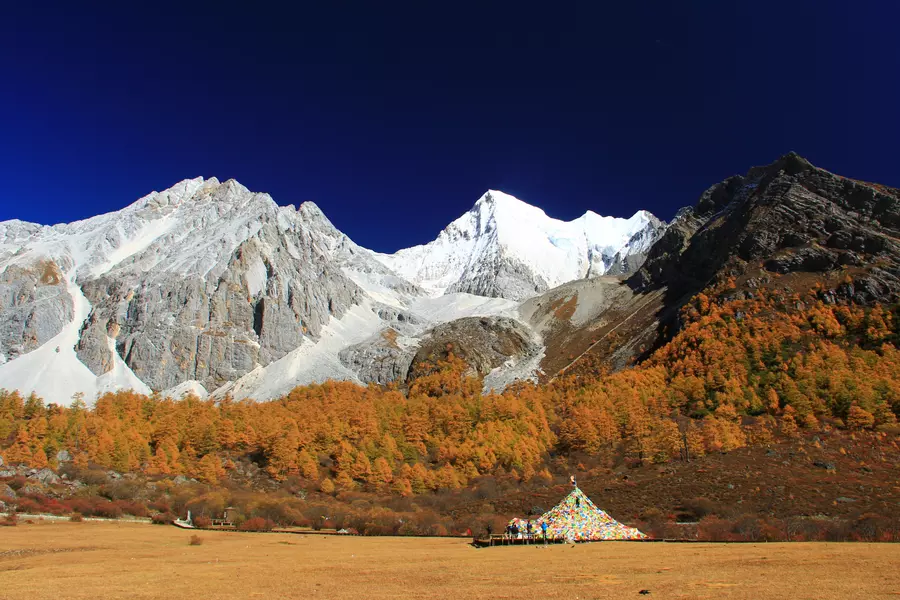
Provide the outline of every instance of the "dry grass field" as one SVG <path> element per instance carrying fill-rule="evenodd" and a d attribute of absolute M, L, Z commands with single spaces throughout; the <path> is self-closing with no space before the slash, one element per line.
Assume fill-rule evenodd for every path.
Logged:
<path fill-rule="evenodd" d="M 567 598 L 638 598 L 640 589 L 650 590 L 649 598 L 833 599 L 900 597 L 900 545 L 851 543 L 729 544 L 605 543 L 565 546 L 474 549 L 461 539 L 339 537 L 314 535 L 199 532 L 203 544 L 190 546 L 191 532 L 170 527 L 120 523 L 35 523 L 0 529 L 0 598 L 42 600 L 110 598 L 170 599 L 235 598 Z"/>

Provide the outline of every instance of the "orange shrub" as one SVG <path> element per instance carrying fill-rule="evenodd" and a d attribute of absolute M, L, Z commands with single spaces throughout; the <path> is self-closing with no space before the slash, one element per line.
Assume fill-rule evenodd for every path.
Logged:
<path fill-rule="evenodd" d="M 715 516 L 710 515 L 701 519 L 698 525 L 698 539 L 705 541 L 714 541 L 718 542 L 725 541 L 729 541 L 733 539 L 732 532 L 732 524 L 728 521 Z"/>
<path fill-rule="evenodd" d="M 176 518 L 175 514 L 169 513 L 156 513 L 151 516 L 151 521 L 153 524 L 164 525 L 169 525 L 173 523 Z"/>
<path fill-rule="evenodd" d="M 192 521 L 194 526 L 200 528 L 209 528 L 212 524 L 212 520 L 208 517 L 200 515 L 201 516 L 192 517 Z"/>
<path fill-rule="evenodd" d="M 260 517 L 253 517 L 243 522 L 239 527 L 240 530 L 245 531 L 270 531 L 275 527 L 275 523 L 268 519 Z"/>
<path fill-rule="evenodd" d="M 41 507 L 39 503 L 30 498 L 20 498 L 17 502 L 16 509 L 18 513 L 37 514 L 41 512 Z"/>

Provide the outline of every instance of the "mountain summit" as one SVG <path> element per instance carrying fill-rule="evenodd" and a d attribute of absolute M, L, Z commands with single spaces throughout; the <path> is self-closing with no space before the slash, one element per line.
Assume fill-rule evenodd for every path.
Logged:
<path fill-rule="evenodd" d="M 451 351 L 482 377 L 486 388 L 500 389 L 516 380 L 542 378 L 598 364 L 617 369 L 652 350 L 678 330 L 682 307 L 699 291 L 719 285 L 726 295 L 752 297 L 757 287 L 776 278 L 796 291 L 820 284 L 824 302 L 846 297 L 859 304 L 894 302 L 900 292 L 899 191 L 831 174 L 792 154 L 714 185 L 668 226 L 643 210 L 626 220 L 588 213 L 568 222 L 550 218 L 542 210 L 501 192 L 490 190 L 430 243 L 383 255 L 361 247 L 336 228 L 315 204 L 281 207 L 268 195 L 252 192 L 233 180 L 191 179 L 146 196 L 117 212 L 51 227 L 17 221 L 0 222 L 0 388 L 36 393 L 49 402 L 66 403 L 79 391 L 92 401 L 98 394 L 119 389 L 263 399 L 279 397 L 299 385 L 328 380 L 407 384 Z"/>
<path fill-rule="evenodd" d="M 123 388 L 177 394 L 187 391 L 263 399 L 285 393 L 297 385 L 331 379 L 381 382 L 405 378 L 416 353 L 425 351 L 422 343 L 464 334 L 480 341 L 479 370 L 516 368 L 504 381 L 531 376 L 539 359 L 539 340 L 517 318 L 518 302 L 566 281 L 611 272 L 631 272 L 664 226 L 650 214 L 641 211 L 629 220 L 604 218 L 590 213 L 569 223 L 551 219 L 538 209 L 496 190 L 486 193 L 470 211 L 452 223 L 431 243 L 385 256 L 360 247 L 334 227 L 315 203 L 281 207 L 267 194 L 254 193 L 235 181 L 199 177 L 147 195 L 119 211 L 52 227 L 18 221 L 0 222 L 0 387 L 35 393 L 54 403 L 68 403 L 76 391 L 91 399 L 104 392 Z M 434 331 L 438 325 L 475 317 L 485 319 Z M 513 351 L 529 356 L 527 361 L 502 365 Z"/>
<path fill-rule="evenodd" d="M 577 219 L 567 222 L 548 217 L 544 211 L 500 191 L 489 190 L 475 203 L 474 207 L 449 225 L 431 243 L 401 250 L 393 254 L 377 254 L 376 258 L 394 271 L 433 294 L 464 292 L 477 295 L 522 300 L 568 281 L 607 274 L 625 274 L 635 271 L 648 249 L 663 232 L 665 224 L 647 211 L 639 211 L 629 219 L 600 216 L 590 210 Z"/>

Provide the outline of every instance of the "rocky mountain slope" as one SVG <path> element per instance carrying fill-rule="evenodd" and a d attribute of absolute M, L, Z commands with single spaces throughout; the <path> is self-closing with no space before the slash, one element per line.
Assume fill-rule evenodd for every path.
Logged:
<path fill-rule="evenodd" d="M 9 362 L 0 368 L 0 382 L 34 390 L 57 401 L 79 390 L 88 395 L 119 387 L 161 390 L 195 379 L 211 390 L 291 351 L 307 336 L 318 336 L 331 317 L 339 317 L 362 300 L 362 292 L 333 261 L 325 238 L 308 223 L 316 207 L 280 208 L 267 195 L 255 194 L 235 182 L 197 179 L 181 182 L 166 192 L 149 194 L 124 210 L 65 225 L 42 227 L 13 223 L 6 232 L 0 250 L 7 280 L 10 273 L 43 271 L 33 300 L 9 295 L 3 311 L 4 335 L 3 353 Z M 26 354 L 27 344 L 16 343 L 16 330 L 8 328 L 7 306 L 30 323 L 49 313 L 50 317 L 33 338 L 48 340 L 37 350 Z M 43 283 L 66 291 L 39 303 Z M 7 285 L 23 285 L 21 279 Z"/>
<path fill-rule="evenodd" d="M 725 286 L 729 297 L 751 297 L 758 286 L 779 277 L 785 293 L 801 293 L 817 285 L 831 302 L 840 297 L 859 304 L 894 303 L 900 299 L 900 190 L 858 181 L 830 173 L 791 153 L 764 167 L 751 168 L 745 176 L 734 176 L 709 188 L 694 207 L 683 208 L 649 252 L 643 266 L 626 281 L 593 280 L 566 285 L 526 302 L 539 322 L 549 359 L 543 366 L 547 374 L 586 364 L 595 369 L 598 362 L 618 369 L 668 340 L 680 328 L 679 309 L 694 295 L 711 286 Z M 621 299 L 593 310 L 583 309 L 584 303 L 597 308 L 596 296 L 618 295 Z"/>
<path fill-rule="evenodd" d="M 329 379 L 404 384 L 423 370 L 420 363 L 443 358 L 451 350 L 484 377 L 485 387 L 500 389 L 515 379 L 551 379 L 574 368 L 622 368 L 648 354 L 679 330 L 679 309 L 698 291 L 728 283 L 728 295 L 748 297 L 758 285 L 780 277 L 786 290 L 796 293 L 817 285 L 829 299 L 841 297 L 857 303 L 895 302 L 900 294 L 900 191 L 835 175 L 793 154 L 714 185 L 667 226 L 642 210 L 629 219 L 604 218 L 590 212 L 570 223 L 551 219 L 539 209 L 492 190 L 430 243 L 387 255 L 363 249 L 338 230 L 314 204 L 280 208 L 268 195 L 253 193 L 234 181 L 186 180 L 163 192 L 151 194 L 120 211 L 74 223 L 49 227 L 15 221 L 0 223 L 0 387 L 38 393 L 50 402 L 67 402 L 78 391 L 90 400 L 103 391 L 124 388 L 178 395 L 187 392 L 265 399 L 284 394 L 297 385 Z"/>
<path fill-rule="evenodd" d="M 708 189 L 695 206 L 681 211 L 670 228 L 651 252 L 646 263 L 633 279 L 634 286 L 641 290 L 668 285 L 674 294 L 688 293 L 703 286 L 713 277 L 744 275 L 759 266 L 769 273 L 825 273 L 846 268 L 863 276 L 857 278 L 857 299 L 862 302 L 891 300 L 900 290 L 900 241 L 900 191 L 884 186 L 849 179 L 816 167 L 792 152 L 769 166 L 751 169 L 745 176 L 734 176 Z"/>
<path fill-rule="evenodd" d="M 0 387 L 35 393 L 52 402 L 67 403 L 76 392 L 91 400 L 101 392 L 124 388 L 178 395 L 186 391 L 265 399 L 285 393 L 297 385 L 331 378 L 367 382 L 405 381 L 417 356 L 428 356 L 436 344 L 462 343 L 474 369 L 492 375 L 495 385 L 534 375 L 541 352 L 541 338 L 519 317 L 518 301 L 567 281 L 608 273 L 632 273 L 665 226 L 644 210 L 627 220 L 601 217 L 591 212 L 569 224 L 549 218 L 540 210 L 500 192 L 489 192 L 430 244 L 385 255 L 363 249 L 335 228 L 313 203 L 281 208 L 266 194 L 253 193 L 236 182 L 197 178 L 148 195 L 122 210 L 73 223 L 49 227 L 17 221 L 0 222 Z"/>

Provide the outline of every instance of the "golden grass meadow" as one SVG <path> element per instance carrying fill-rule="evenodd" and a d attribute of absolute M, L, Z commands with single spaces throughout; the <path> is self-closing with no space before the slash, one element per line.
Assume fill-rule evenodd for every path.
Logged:
<path fill-rule="evenodd" d="M 605 543 L 476 549 L 462 539 L 440 538 L 354 537 L 279 533 L 193 532 L 172 527 L 110 522 L 41 522 L 0 529 L 0 599 L 48 600 L 102 598 L 440 598 L 693 598 L 790 599 L 883 598 L 900 596 L 900 545 L 856 543 L 771 543 L 745 544 Z M 190 545 L 192 534 L 201 537 L 200 545 Z"/>

